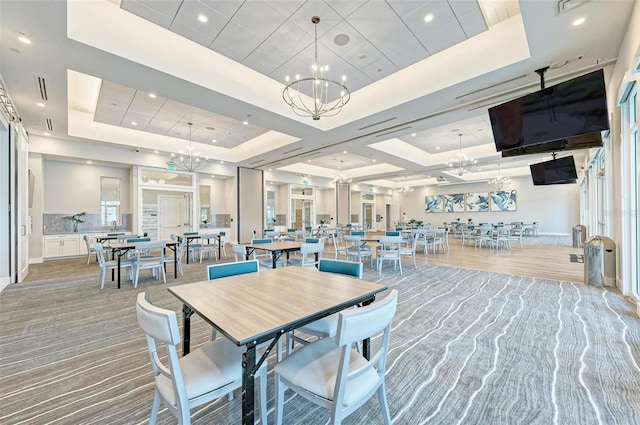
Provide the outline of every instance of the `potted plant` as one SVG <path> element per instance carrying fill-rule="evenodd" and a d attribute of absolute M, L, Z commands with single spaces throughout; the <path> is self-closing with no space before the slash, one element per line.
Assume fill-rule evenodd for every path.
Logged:
<path fill-rule="evenodd" d="M 85 213 L 87 212 L 83 212 L 68 216 L 63 217 L 63 219 L 71 221 L 73 228 L 73 232 L 78 232 L 78 227 L 79 223 L 84 223 L 85 221 L 80 218 L 87 214 Z"/>

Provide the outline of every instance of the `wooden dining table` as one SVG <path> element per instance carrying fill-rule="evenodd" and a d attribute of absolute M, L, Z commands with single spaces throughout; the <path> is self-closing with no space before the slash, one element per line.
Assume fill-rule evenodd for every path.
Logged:
<path fill-rule="evenodd" d="M 188 254 L 189 250 L 189 246 L 192 240 L 197 239 L 206 239 L 209 243 L 210 238 L 214 236 L 217 240 L 218 250 L 218 258 L 221 258 L 221 234 L 218 232 L 214 233 L 198 234 L 186 234 L 182 236 L 186 239 L 186 246 L 187 256 L 186 261 L 189 265 L 189 256 Z"/>
<path fill-rule="evenodd" d="M 256 250 L 263 250 L 271 253 L 272 257 L 272 268 L 276 269 L 277 261 L 283 254 L 286 254 L 286 258 L 288 261 L 290 252 L 295 252 L 301 250 L 302 241 L 276 241 L 278 242 L 267 243 L 249 244 L 245 245 L 247 250 L 246 259 L 249 260 L 251 254 Z M 316 262 L 318 259 L 318 255 L 316 252 Z"/>
<path fill-rule="evenodd" d="M 169 291 L 183 303 L 183 355 L 190 352 L 190 319 L 193 313 L 197 314 L 235 344 L 246 347 L 243 357 L 242 423 L 254 425 L 254 376 L 273 348 L 281 335 L 324 317 L 356 305 L 372 303 L 376 294 L 387 289 L 383 285 L 356 279 L 350 276 L 319 271 L 311 268 L 284 267 L 276 269 L 227 277 L 210 281 L 205 281 L 170 287 Z M 266 351 L 257 359 L 256 345 L 267 341 L 272 341 Z M 362 354 L 368 358 L 370 353 L 369 340 L 364 340 Z"/>

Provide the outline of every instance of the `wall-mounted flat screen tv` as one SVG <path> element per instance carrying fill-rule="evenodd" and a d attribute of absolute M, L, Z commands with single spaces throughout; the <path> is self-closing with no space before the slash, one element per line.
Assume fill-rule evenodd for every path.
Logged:
<path fill-rule="evenodd" d="M 604 74 L 602 70 L 598 70 L 491 108 L 488 110 L 497 151 L 512 149 L 521 149 L 540 144 L 608 130 L 609 125 Z"/>
<path fill-rule="evenodd" d="M 561 184 L 576 183 L 577 179 L 577 173 L 573 155 L 561 158 L 529 165 L 534 185 L 542 185 Z"/>
<path fill-rule="evenodd" d="M 502 157 L 508 157 L 541 153 L 550 152 L 598 147 L 603 146 L 602 131 L 553 141 L 539 144 L 512 149 L 503 150 L 501 153 Z"/>

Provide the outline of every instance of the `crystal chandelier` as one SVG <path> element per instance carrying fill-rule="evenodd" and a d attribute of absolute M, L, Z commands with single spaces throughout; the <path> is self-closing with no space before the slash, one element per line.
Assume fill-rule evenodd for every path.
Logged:
<path fill-rule="evenodd" d="M 314 16 L 310 19 L 314 25 L 315 34 L 314 43 L 314 62 L 311 67 L 312 75 L 306 78 L 302 78 L 297 74 L 294 80 L 290 80 L 289 76 L 286 77 L 286 86 L 283 92 L 283 99 L 298 116 L 311 117 L 315 120 L 319 120 L 321 116 L 333 116 L 339 113 L 344 105 L 350 100 L 350 93 L 345 84 L 346 76 L 343 76 L 341 82 L 329 79 L 329 66 L 318 66 L 317 53 L 318 38 L 317 33 L 317 25 L 320 21 L 319 16 Z M 339 93 L 339 97 L 335 97 Z"/>
<path fill-rule="evenodd" d="M 200 152 L 196 152 L 192 145 L 192 124 L 194 123 L 189 122 L 189 144 L 186 148 L 186 151 L 179 151 L 178 154 L 172 153 L 171 158 L 167 163 L 167 167 L 176 169 L 175 168 L 186 171 L 193 172 L 203 168 L 207 166 L 209 161 L 208 157 L 203 157 Z"/>
<path fill-rule="evenodd" d="M 488 184 L 493 187 L 497 190 L 501 190 L 506 187 L 510 185 L 511 181 L 510 182 L 510 177 L 505 177 L 501 176 L 501 167 L 499 163 L 498 166 L 498 177 L 493 178 L 489 180 Z"/>
<path fill-rule="evenodd" d="M 446 164 L 450 171 L 456 175 L 461 176 L 466 173 L 470 171 L 473 166 L 477 163 L 477 160 L 468 157 L 466 154 L 462 153 L 461 142 L 462 138 L 462 134 L 459 134 L 459 152 L 455 158 L 448 162 Z"/>

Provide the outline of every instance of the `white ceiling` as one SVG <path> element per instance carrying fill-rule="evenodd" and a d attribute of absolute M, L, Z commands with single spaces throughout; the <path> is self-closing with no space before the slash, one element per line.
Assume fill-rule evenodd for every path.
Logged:
<path fill-rule="evenodd" d="M 288 1 L 136 0 L 83 2 L 2 0 L 0 7 L 0 72 L 28 131 L 35 140 L 47 131 L 45 118 L 55 126 L 49 137 L 62 144 L 64 140 L 88 144 L 169 152 L 180 149 L 188 137 L 188 122 L 193 122 L 192 140 L 210 156 L 236 165 L 330 177 L 340 170 L 360 182 L 397 186 L 408 182 L 434 184 L 439 174 L 452 181 L 474 181 L 491 177 L 502 162 L 502 175 L 527 174 L 529 158 L 501 159 L 495 150 L 486 108 L 539 88 L 539 78 L 534 70 L 548 65 L 547 86 L 604 66 L 606 73 L 614 63 L 634 0 L 592 0 L 558 15 L 557 2 L 546 0 L 501 1 L 445 0 L 294 0 Z M 330 64 L 334 76 L 344 73 L 353 98 L 340 115 L 315 122 L 294 116 L 281 99 L 284 77 L 307 69 L 313 58 L 313 15 L 320 16 L 318 61 Z M 444 163 L 457 153 L 461 133 L 464 152 L 478 159 L 481 166 L 460 178 L 446 175 Z M 48 99 L 41 99 L 37 77 L 45 79 Z M 68 148 L 59 154 L 70 157 L 88 154 Z M 31 38 L 32 45 L 24 45 L 16 39 L 22 33 Z M 580 16 L 587 21 L 576 28 L 570 23 Z M 350 39 L 343 47 L 335 43 L 345 35 Z M 207 15 L 208 23 L 198 22 L 198 13 Z M 423 18 L 431 12 L 435 18 L 427 24 Z"/>

